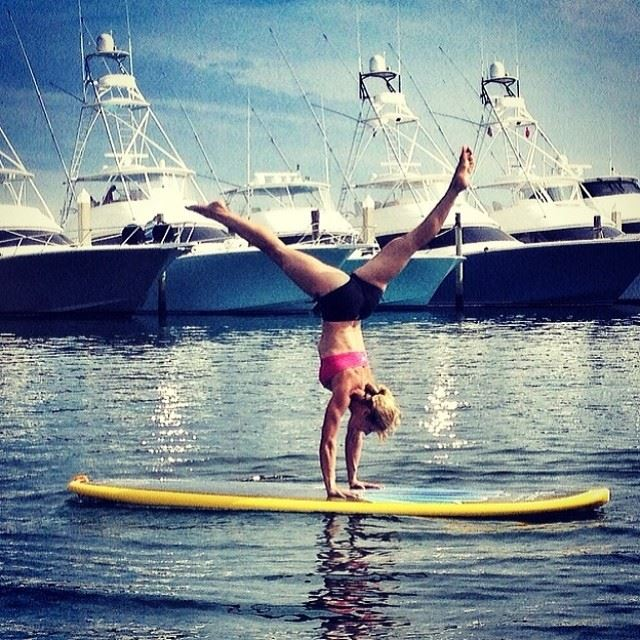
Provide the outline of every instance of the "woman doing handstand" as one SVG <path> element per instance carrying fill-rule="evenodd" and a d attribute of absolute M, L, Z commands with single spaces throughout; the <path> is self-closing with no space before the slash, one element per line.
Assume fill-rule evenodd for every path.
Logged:
<path fill-rule="evenodd" d="M 357 494 L 338 488 L 336 480 L 337 438 L 341 421 L 346 412 L 350 411 L 345 442 L 345 454 L 349 487 L 353 489 L 376 488 L 381 485 L 358 480 L 357 473 L 365 436 L 374 432 L 384 439 L 393 432 L 399 423 L 400 413 L 390 389 L 376 383 L 368 362 L 360 322 L 372 314 L 390 281 L 401 272 L 415 252 L 426 246 L 440 230 L 458 195 L 468 187 L 474 164 L 473 152 L 467 147 L 463 147 L 448 189 L 432 211 L 412 230 L 388 243 L 366 263 L 358 268 L 350 275 L 284 243 L 270 230 L 229 211 L 223 203 L 215 202 L 205 205 L 195 205 L 188 208 L 217 221 L 267 254 L 295 284 L 318 301 L 317 307 L 322 318 L 322 330 L 318 345 L 320 360 L 320 383 L 332 393 L 325 411 L 319 453 L 321 470 L 328 498 L 356 498 Z"/>

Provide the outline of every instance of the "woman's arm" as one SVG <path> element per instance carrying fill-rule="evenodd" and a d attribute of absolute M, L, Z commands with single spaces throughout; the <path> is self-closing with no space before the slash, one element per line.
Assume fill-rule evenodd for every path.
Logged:
<path fill-rule="evenodd" d="M 356 497 L 349 492 L 341 490 L 337 487 L 336 478 L 336 469 L 338 438 L 340 423 L 349 406 L 350 397 L 344 390 L 336 389 L 332 396 L 325 411 L 319 452 L 320 464 L 324 483 L 328 498 L 351 498 Z"/>
<path fill-rule="evenodd" d="M 348 428 L 345 443 L 345 448 L 346 464 L 348 475 L 348 481 L 351 489 L 371 489 L 382 488 L 381 484 L 369 482 L 361 481 L 357 478 L 358 469 L 364 442 L 365 435 L 363 431 L 359 429 Z"/>

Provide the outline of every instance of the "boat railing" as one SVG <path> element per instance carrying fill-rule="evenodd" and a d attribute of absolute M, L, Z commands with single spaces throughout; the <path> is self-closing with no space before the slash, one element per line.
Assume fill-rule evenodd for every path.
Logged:
<path fill-rule="evenodd" d="M 316 234 L 315 232 L 310 230 L 310 231 L 302 235 L 296 240 L 296 244 L 301 244 L 310 246 L 327 245 L 355 245 L 360 244 L 359 235 L 356 233 L 349 232 L 341 233 L 325 231 Z"/>
<path fill-rule="evenodd" d="M 69 246 L 71 243 L 63 234 L 50 231 L 31 232 L 23 230 L 11 230 L 5 229 L 0 231 L 0 251 L 10 247 L 11 248 L 20 249 L 28 246 L 45 248 L 53 246 L 58 247 L 63 246 Z"/>

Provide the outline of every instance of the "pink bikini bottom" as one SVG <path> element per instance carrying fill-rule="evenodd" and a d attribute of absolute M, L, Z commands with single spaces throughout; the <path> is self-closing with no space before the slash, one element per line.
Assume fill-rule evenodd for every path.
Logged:
<path fill-rule="evenodd" d="M 335 375 L 347 369 L 360 367 L 368 365 L 368 360 L 366 352 L 344 352 L 346 353 L 335 354 L 326 356 L 321 359 L 319 374 L 319 379 L 321 383 L 325 388 L 330 389 L 330 385 L 331 381 Z"/>

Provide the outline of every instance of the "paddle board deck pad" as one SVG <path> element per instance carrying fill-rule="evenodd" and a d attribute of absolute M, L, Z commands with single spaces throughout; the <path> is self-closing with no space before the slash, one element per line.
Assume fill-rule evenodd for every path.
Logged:
<path fill-rule="evenodd" d="M 500 491 L 486 491 L 399 487 L 389 486 L 382 489 L 359 491 L 359 500 L 327 500 L 323 485 L 294 482 L 211 481 L 203 482 L 172 480 L 112 480 L 96 482 L 84 475 L 73 477 L 67 490 L 81 497 L 97 501 L 151 507 L 229 511 L 303 512 L 458 518 L 519 519 L 551 518 L 592 511 L 606 504 L 610 498 L 609 489 L 602 487 L 573 491 L 540 491 L 518 494 Z"/>

